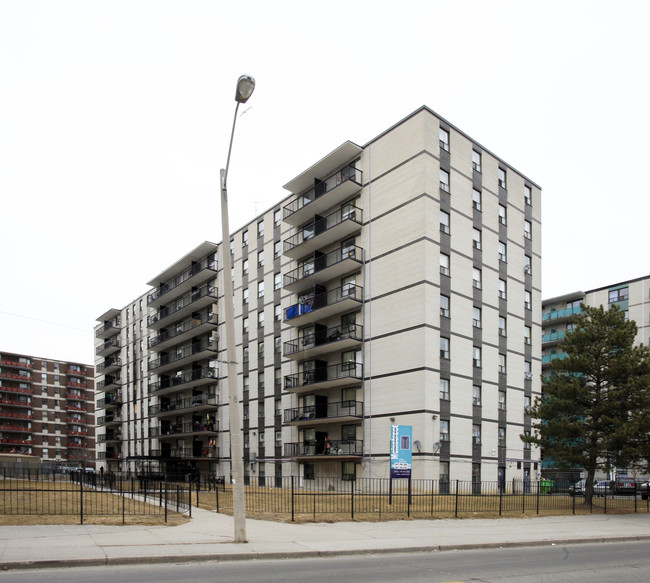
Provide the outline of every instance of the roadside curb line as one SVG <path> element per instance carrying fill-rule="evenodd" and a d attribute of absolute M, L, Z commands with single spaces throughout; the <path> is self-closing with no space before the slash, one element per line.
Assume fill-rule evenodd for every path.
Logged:
<path fill-rule="evenodd" d="M 63 559 L 36 561 L 20 561 L 0 563 L 0 571 L 105 566 L 207 562 L 232 562 L 248 560 L 276 560 L 318 558 L 361 555 L 436 552 L 488 549 L 553 546 L 572 544 L 589 544 L 627 542 L 637 542 L 650 540 L 650 535 L 631 535 L 606 537 L 538 540 L 524 541 L 512 541 L 489 543 L 477 543 L 419 546 L 415 547 L 360 549 L 323 551 L 311 550 L 288 552 L 281 552 L 209 554 L 153 556 L 83 559 Z"/>

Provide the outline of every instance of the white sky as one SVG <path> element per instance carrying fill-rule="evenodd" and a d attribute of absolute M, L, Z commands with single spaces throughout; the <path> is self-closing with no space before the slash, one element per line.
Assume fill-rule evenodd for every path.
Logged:
<path fill-rule="evenodd" d="M 649 3 L 644 1 L 497 1 L 440 0 L 390 2 L 383 0 L 276 1 L 0 0 L 0 350 L 92 363 L 95 318 L 111 307 L 120 308 L 148 289 L 146 282 L 204 240 L 220 241 L 218 173 L 225 160 L 234 107 L 234 86 L 240 73 L 254 75 L 258 86 L 238 124 L 229 176 L 230 228 L 236 229 L 286 196 L 282 185 L 347 139 L 362 145 L 425 103 L 543 188 L 543 297 L 548 297 L 647 275 L 644 257 L 648 218 L 648 185 L 641 179 L 648 172 L 650 123 Z"/>

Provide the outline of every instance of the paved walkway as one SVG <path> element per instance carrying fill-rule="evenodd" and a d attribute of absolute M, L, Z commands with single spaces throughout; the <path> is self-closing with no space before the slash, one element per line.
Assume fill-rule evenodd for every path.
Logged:
<path fill-rule="evenodd" d="M 382 522 L 353 522 L 302 524 L 287 524 L 248 519 L 246 523 L 248 543 L 233 543 L 233 517 L 194 508 L 191 522 L 178 526 L 88 526 L 0 526 L 0 569 L 186 561 L 199 560 L 234 560 L 293 557 L 308 557 L 347 554 L 411 551 L 438 551 L 455 549 L 633 540 L 650 540 L 650 514 L 569 516 L 528 518 L 417 520 Z"/>

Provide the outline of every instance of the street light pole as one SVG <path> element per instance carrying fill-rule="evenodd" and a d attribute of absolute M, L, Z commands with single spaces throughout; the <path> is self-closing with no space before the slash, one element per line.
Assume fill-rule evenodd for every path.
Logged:
<path fill-rule="evenodd" d="M 225 330 L 228 390 L 229 398 L 229 427 L 231 459 L 234 528 L 234 540 L 238 543 L 247 542 L 246 531 L 245 512 L 243 450 L 242 430 L 239 408 L 238 375 L 236 359 L 234 315 L 232 273 L 232 263 L 230 249 L 230 236 L 227 191 L 227 177 L 239 105 L 246 102 L 255 88 L 255 82 L 252 77 L 243 75 L 238 79 L 236 98 L 237 104 L 233 121 L 226 165 L 220 172 L 222 235 L 222 242 L 221 246 L 224 301 Z"/>

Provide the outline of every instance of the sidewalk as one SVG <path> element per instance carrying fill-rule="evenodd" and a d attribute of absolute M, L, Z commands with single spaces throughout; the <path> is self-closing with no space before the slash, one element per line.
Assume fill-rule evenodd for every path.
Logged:
<path fill-rule="evenodd" d="M 424 551 L 439 551 L 457 549 L 632 540 L 650 540 L 650 514 L 567 516 L 530 518 L 418 520 L 371 523 L 356 522 L 302 524 L 287 524 L 248 519 L 246 523 L 248 543 L 241 544 L 233 543 L 233 517 L 193 508 L 193 519 L 182 526 L 88 526 L 0 526 L 0 569 L 99 565 L 207 560 L 236 560 L 269 558 L 304 557 L 385 552 Z"/>

